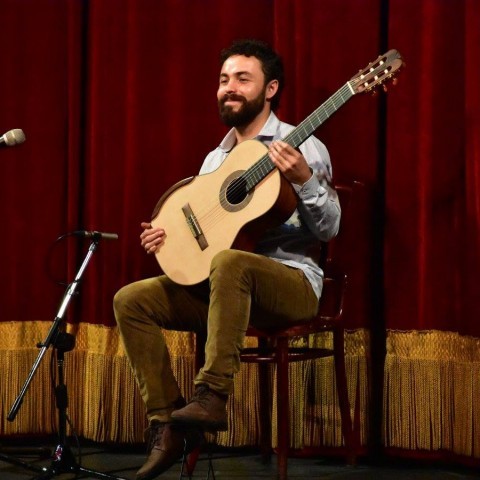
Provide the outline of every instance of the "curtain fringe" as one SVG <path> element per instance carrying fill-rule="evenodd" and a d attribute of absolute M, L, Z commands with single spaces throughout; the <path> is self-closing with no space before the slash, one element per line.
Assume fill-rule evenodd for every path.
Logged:
<path fill-rule="evenodd" d="M 383 440 L 386 447 L 412 450 L 449 451 L 459 455 L 480 458 L 480 408 L 477 399 L 480 393 L 480 340 L 450 332 L 428 331 L 388 331 L 384 384 L 384 421 Z M 142 441 L 145 418 L 144 408 L 116 331 L 112 328 L 82 323 L 77 330 L 75 350 L 65 353 L 65 376 L 69 394 L 69 416 L 78 434 L 96 441 L 135 443 Z M 291 364 L 291 445 L 295 448 L 318 445 L 340 446 L 342 442 L 339 411 L 334 381 L 332 358 Z M 3 412 L 9 411 L 22 387 L 38 354 L 36 344 L 48 332 L 49 322 L 13 322 L 0 324 L 0 357 L 1 379 L 0 402 Z M 23 403 L 14 421 L 8 422 L 5 415 L 1 418 L 0 433 L 4 435 L 28 433 L 48 434 L 56 432 L 57 415 L 52 388 L 52 353 L 50 349 L 41 363 L 28 389 Z M 235 378 L 235 394 L 229 399 L 230 429 L 218 435 L 218 442 L 225 446 L 257 445 L 259 438 L 260 414 L 258 408 L 257 365 L 243 363 L 241 371 Z M 359 330 L 346 333 L 346 365 L 352 417 L 358 408 L 361 428 L 362 444 L 366 444 L 368 401 L 366 352 L 369 344 L 367 331 Z M 194 340 L 191 334 L 179 332 L 166 332 L 174 372 L 186 397 L 191 396 L 194 373 Z M 319 335 L 312 340 L 316 345 L 329 344 L 331 337 Z M 276 439 L 276 425 L 273 421 L 271 439 Z M 274 402 L 272 415 L 275 420 L 276 406 Z"/>
<path fill-rule="evenodd" d="M 386 446 L 415 450 L 419 449 L 428 451 L 447 450 L 460 455 L 480 458 L 480 409 L 478 401 L 480 394 L 480 339 L 464 336 L 451 332 L 429 331 L 411 331 L 407 332 L 389 331 L 387 339 L 387 353 L 385 365 L 384 400 L 384 442 Z"/>

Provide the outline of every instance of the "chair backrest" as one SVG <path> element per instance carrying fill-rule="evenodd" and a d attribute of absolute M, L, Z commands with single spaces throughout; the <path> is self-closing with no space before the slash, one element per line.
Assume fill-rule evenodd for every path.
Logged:
<path fill-rule="evenodd" d="M 353 191 L 352 186 L 345 184 L 340 184 L 335 187 L 338 195 L 342 211 L 341 223 L 339 231 L 336 237 L 329 242 L 324 242 L 322 245 L 323 254 L 321 260 L 323 269 L 327 272 L 332 264 L 338 265 L 337 258 L 337 253 L 341 246 L 343 238 L 349 230 L 349 216 Z"/>
<path fill-rule="evenodd" d="M 365 257 L 367 239 L 366 232 L 368 228 L 366 189 L 363 183 L 356 181 L 349 183 L 339 183 L 335 187 L 338 194 L 342 211 L 341 225 L 337 236 L 329 242 L 322 245 L 323 251 L 321 265 L 325 273 L 324 290 L 322 294 L 322 310 L 332 311 L 341 307 L 337 304 L 341 296 L 337 289 L 341 288 L 342 277 L 346 276 L 348 283 L 348 305 L 354 309 L 356 318 L 365 318 L 366 314 L 358 312 L 359 308 L 365 309 L 366 298 L 365 291 L 367 287 L 365 280 L 368 276 L 367 268 L 364 263 L 369 261 Z"/>

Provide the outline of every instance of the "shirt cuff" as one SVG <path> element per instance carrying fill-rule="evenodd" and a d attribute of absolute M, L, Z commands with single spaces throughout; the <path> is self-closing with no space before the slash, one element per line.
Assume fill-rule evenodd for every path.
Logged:
<path fill-rule="evenodd" d="M 316 175 L 313 173 L 309 180 L 302 185 L 292 184 L 296 192 L 302 199 L 306 199 L 324 195 L 327 194 L 327 190 L 321 185 Z"/>

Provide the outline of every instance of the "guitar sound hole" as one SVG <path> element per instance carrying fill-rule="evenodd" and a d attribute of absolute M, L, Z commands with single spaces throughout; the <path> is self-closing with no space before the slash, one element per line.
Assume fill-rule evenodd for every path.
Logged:
<path fill-rule="evenodd" d="M 233 205 L 239 204 L 246 198 L 247 194 L 247 182 L 243 177 L 239 177 L 229 184 L 226 191 L 226 198 L 229 203 Z"/>

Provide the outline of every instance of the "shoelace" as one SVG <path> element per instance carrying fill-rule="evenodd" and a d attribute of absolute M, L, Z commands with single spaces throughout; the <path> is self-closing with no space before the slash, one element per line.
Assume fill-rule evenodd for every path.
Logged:
<path fill-rule="evenodd" d="M 163 434 L 165 428 L 165 424 L 163 423 L 159 423 L 157 424 L 151 425 L 149 428 L 149 435 L 147 443 L 147 453 L 151 452 L 154 446 L 161 437 Z"/>
<path fill-rule="evenodd" d="M 195 392 L 190 401 L 190 403 L 195 402 L 199 403 L 202 407 L 206 407 L 209 401 L 209 399 L 213 394 L 209 389 L 207 386 L 201 385 L 195 390 Z"/>

